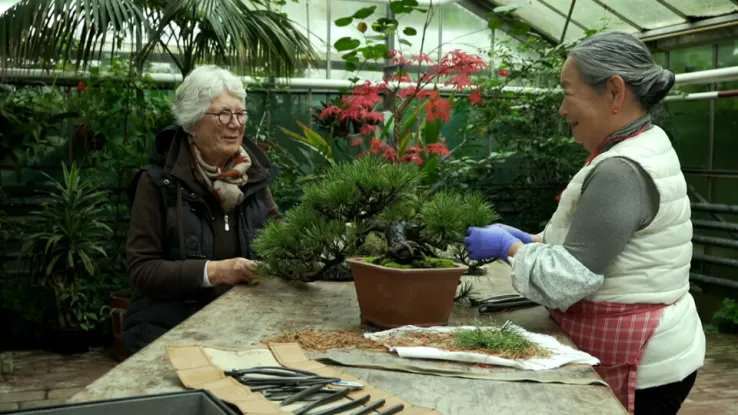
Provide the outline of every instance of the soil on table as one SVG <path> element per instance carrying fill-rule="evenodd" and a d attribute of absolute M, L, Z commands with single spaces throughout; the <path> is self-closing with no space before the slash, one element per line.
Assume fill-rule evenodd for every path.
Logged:
<path fill-rule="evenodd" d="M 365 339 L 363 331 L 327 331 L 305 330 L 299 331 L 284 332 L 275 338 L 264 340 L 264 343 L 297 343 L 306 351 L 324 353 L 329 350 L 344 349 L 354 349 L 383 352 L 388 352 L 391 347 L 412 347 L 417 346 L 434 347 L 442 350 L 480 353 L 510 359 L 527 359 L 535 357 L 549 357 L 550 352 L 534 343 L 521 339 L 519 335 L 511 333 L 502 334 L 510 337 L 510 341 L 502 342 L 501 348 L 495 349 L 480 347 L 459 347 L 457 343 L 458 333 L 403 333 L 379 340 Z"/>

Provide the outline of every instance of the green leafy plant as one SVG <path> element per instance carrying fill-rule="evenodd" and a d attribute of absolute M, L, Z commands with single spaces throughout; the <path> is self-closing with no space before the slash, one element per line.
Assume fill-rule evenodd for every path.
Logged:
<path fill-rule="evenodd" d="M 59 88 L 47 87 L 27 87 L 0 94 L 0 125 L 4 126 L 0 130 L 0 162 L 7 164 L 17 164 L 33 162 L 46 155 L 57 146 L 64 144 L 62 129 L 62 121 L 75 115 L 66 110 L 63 92 Z"/>
<path fill-rule="evenodd" d="M 439 258 L 439 252 L 452 247 L 460 247 L 467 226 L 482 226 L 490 223 L 495 216 L 491 206 L 477 196 L 452 193 L 442 193 L 425 199 L 418 187 L 423 175 L 415 165 L 390 163 L 377 157 L 366 157 L 350 163 L 339 164 L 328 170 L 324 176 L 306 187 L 299 205 L 287 212 L 285 222 L 271 222 L 256 238 L 254 246 L 262 259 L 262 274 L 290 280 L 310 281 L 320 279 L 342 267 L 346 259 L 357 255 L 367 243 L 380 247 L 373 262 L 381 264 L 390 261 L 400 266 L 409 266 L 413 268 L 432 267 L 430 258 Z M 461 218 L 443 223 L 443 216 L 453 204 L 456 208 L 452 216 Z M 378 244 L 376 238 L 384 239 Z"/>
<path fill-rule="evenodd" d="M 738 302 L 733 299 L 725 298 L 723 301 L 723 308 L 714 314 L 712 324 L 716 326 L 720 332 L 729 333 L 738 333 Z"/>
<path fill-rule="evenodd" d="M 100 310 L 88 310 L 89 300 L 84 294 L 82 285 L 92 281 L 98 273 L 97 259 L 107 255 L 102 246 L 113 233 L 110 227 L 103 222 L 104 207 L 109 195 L 104 191 L 98 190 L 91 180 L 82 178 L 75 163 L 69 169 L 63 164 L 63 181 L 57 181 L 47 175 L 51 189 L 42 200 L 42 210 L 30 212 L 30 224 L 34 231 L 24 236 L 25 242 L 22 248 L 22 257 L 28 261 L 33 274 L 41 279 L 44 285 L 49 287 L 53 290 L 56 301 L 58 326 L 63 329 L 78 328 L 89 330 L 97 319 L 92 317 L 87 313 L 99 313 Z"/>

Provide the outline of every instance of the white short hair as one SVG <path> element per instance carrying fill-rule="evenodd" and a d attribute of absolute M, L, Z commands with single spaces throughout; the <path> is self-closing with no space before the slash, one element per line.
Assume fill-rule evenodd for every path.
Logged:
<path fill-rule="evenodd" d="M 178 124 L 187 130 L 193 127 L 205 114 L 214 99 L 226 91 L 241 99 L 245 107 L 246 92 L 241 79 L 230 71 L 214 65 L 206 65 L 198 67 L 189 73 L 175 92 L 175 97 L 172 107 L 173 114 Z"/>

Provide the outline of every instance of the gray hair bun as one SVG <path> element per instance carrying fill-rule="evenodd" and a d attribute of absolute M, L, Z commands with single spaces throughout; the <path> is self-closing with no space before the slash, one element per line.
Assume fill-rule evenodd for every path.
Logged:
<path fill-rule="evenodd" d="M 607 80 L 616 75 L 621 77 L 632 89 L 646 109 L 650 109 L 664 99 L 675 83 L 675 75 L 670 71 L 656 64 L 647 46 L 638 38 L 628 33 L 622 32 L 604 32 L 592 36 L 584 40 L 570 51 L 569 56 L 576 64 L 584 80 L 593 87 L 602 87 Z"/>
<path fill-rule="evenodd" d="M 674 85 L 675 83 L 675 74 L 669 70 L 657 65 L 653 68 L 653 73 L 643 77 L 643 94 L 639 96 L 646 108 L 651 108 L 663 100 L 668 94 Z"/>

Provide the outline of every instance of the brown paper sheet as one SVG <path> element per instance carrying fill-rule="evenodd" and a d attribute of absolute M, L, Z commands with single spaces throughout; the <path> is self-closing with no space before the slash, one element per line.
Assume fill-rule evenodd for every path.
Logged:
<path fill-rule="evenodd" d="M 281 407 L 276 403 L 268 400 L 260 393 L 251 391 L 248 387 L 225 375 L 223 369 L 217 365 L 205 350 L 215 350 L 221 352 L 241 353 L 251 351 L 269 352 L 278 364 L 285 367 L 312 371 L 321 375 L 336 377 L 348 381 L 360 382 L 365 385 L 364 389 L 350 393 L 347 399 L 357 399 L 367 394 L 371 395 L 370 403 L 380 399 L 385 399 L 385 404 L 378 411 L 400 404 L 404 404 L 404 409 L 398 414 L 407 415 L 440 415 L 436 410 L 413 405 L 383 390 L 376 388 L 362 380 L 319 362 L 310 359 L 296 343 L 284 343 L 267 346 L 258 346 L 245 350 L 226 349 L 201 345 L 166 345 L 169 359 L 183 385 L 191 389 L 205 389 L 223 401 L 233 404 L 245 415 L 285 415 L 293 413 L 286 407 Z M 357 411 L 356 407 L 346 413 Z"/>

